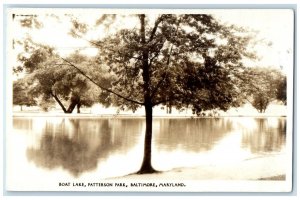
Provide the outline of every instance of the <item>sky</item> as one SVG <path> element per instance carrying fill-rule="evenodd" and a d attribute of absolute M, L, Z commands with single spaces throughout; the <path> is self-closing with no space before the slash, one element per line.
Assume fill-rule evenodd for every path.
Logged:
<path fill-rule="evenodd" d="M 284 72 L 293 68 L 293 35 L 294 31 L 293 26 L 293 13 L 291 10 L 259 9 L 243 9 L 230 9 L 224 10 L 170 10 L 167 12 L 184 13 L 190 12 L 195 13 L 206 13 L 213 14 L 216 18 L 225 23 L 246 27 L 257 32 L 256 39 L 263 40 L 263 45 L 259 44 L 255 48 L 261 60 L 253 62 L 248 65 L 268 67 L 271 66 L 278 68 L 282 68 Z M 76 49 L 80 49 L 87 54 L 92 55 L 96 54 L 96 49 L 90 46 L 87 41 L 80 39 L 73 39 L 68 33 L 70 30 L 70 23 L 64 22 L 67 18 L 64 16 L 66 13 L 73 14 L 81 21 L 86 22 L 95 22 L 97 18 L 99 18 L 101 11 L 94 9 L 84 10 L 86 9 L 64 9 L 54 10 L 56 9 L 32 10 L 17 9 L 10 11 L 14 13 L 29 14 L 39 14 L 40 18 L 43 22 L 44 26 L 40 29 L 30 30 L 19 26 L 18 23 L 11 23 L 11 34 L 8 34 L 13 38 L 19 38 L 23 37 L 28 33 L 35 41 L 48 44 L 55 47 L 63 57 Z M 104 29 L 98 28 L 90 32 L 94 32 L 87 37 L 95 39 L 100 35 L 104 35 Z M 126 14 L 134 12 L 138 12 L 133 10 L 127 11 L 121 10 L 105 10 L 106 13 L 116 13 Z M 115 24 L 116 27 L 124 27 L 135 26 L 133 21 L 127 20 L 125 24 Z M 60 16 L 60 19 L 45 17 L 45 14 L 54 14 Z M 145 12 L 162 12 L 160 11 L 153 11 L 145 10 Z M 21 49 L 16 49 L 16 53 Z"/>
<path fill-rule="evenodd" d="M 270 9 L 268 10 L 232 10 L 224 12 L 220 14 L 216 14 L 216 18 L 217 17 L 225 22 L 231 23 L 252 29 L 258 31 L 257 38 L 265 39 L 266 43 L 272 44 L 271 46 L 261 45 L 257 46 L 258 55 L 261 56 L 261 64 L 267 66 L 282 66 L 286 71 L 288 68 L 292 68 L 294 37 L 293 39 L 294 29 L 294 25 L 293 12 L 290 10 L 274 10 Z"/>

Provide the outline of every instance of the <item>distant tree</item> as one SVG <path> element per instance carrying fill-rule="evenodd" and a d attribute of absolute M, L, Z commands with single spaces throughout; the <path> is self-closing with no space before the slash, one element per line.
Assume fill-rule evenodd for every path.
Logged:
<path fill-rule="evenodd" d="M 271 101 L 272 98 L 271 98 L 268 93 L 267 95 L 265 92 L 257 92 L 257 93 L 253 95 L 252 106 L 256 109 L 257 109 L 258 112 L 263 113 L 264 113 L 267 108 L 267 107 Z"/>
<path fill-rule="evenodd" d="M 256 110 L 261 113 L 264 113 L 270 103 L 275 100 L 280 98 L 280 94 L 284 100 L 284 95 L 286 95 L 286 91 L 284 89 L 284 82 L 285 76 L 278 70 L 271 68 L 257 67 L 255 68 L 250 68 L 245 71 L 244 77 L 247 77 L 246 82 L 244 82 L 246 90 L 246 94 L 249 101 Z"/>
<path fill-rule="evenodd" d="M 281 76 L 279 80 L 278 79 L 277 91 L 276 98 L 281 101 L 286 105 L 287 103 L 287 80 L 286 76 Z"/>
<path fill-rule="evenodd" d="M 13 82 L 13 105 L 18 105 L 21 107 L 21 111 L 23 110 L 22 107 L 23 106 L 32 106 L 36 105 L 36 101 L 30 93 L 29 94 L 28 88 L 28 84 L 25 80 L 19 79 Z"/>
<path fill-rule="evenodd" d="M 91 42 L 91 44 L 99 48 L 98 61 L 102 65 L 108 66 L 113 79 L 111 85 L 105 86 L 98 82 L 89 71 L 78 70 L 108 95 L 113 96 L 109 99 L 115 99 L 114 103 L 122 108 L 136 109 L 140 106 L 144 106 L 146 117 L 146 127 L 144 151 L 144 158 L 139 173 L 150 173 L 155 172 L 151 164 L 152 140 L 152 107 L 162 104 L 167 105 L 171 102 L 176 108 L 191 107 L 196 114 L 206 110 L 217 109 L 226 110 L 233 106 L 238 106 L 241 102 L 239 98 L 239 91 L 237 86 L 239 78 L 237 76 L 243 69 L 242 59 L 246 57 L 252 59 L 256 57 L 247 47 L 252 38 L 244 29 L 233 26 L 222 25 L 210 15 L 204 14 L 177 15 L 165 14 L 154 16 L 142 14 L 126 16 L 121 19 L 114 17 L 114 20 L 131 20 L 136 22 L 136 26 L 132 28 L 124 28 L 106 37 Z M 76 36 L 87 31 L 87 26 L 76 22 L 71 33 Z M 77 64 L 65 58 L 66 63 L 78 69 Z M 111 17 L 101 17 L 102 21 Z"/>
<path fill-rule="evenodd" d="M 56 103 L 54 99 L 44 99 L 43 97 L 39 97 L 37 101 L 39 103 L 37 104 L 43 111 L 48 112 L 49 110 L 50 109 L 54 109 L 56 107 L 55 104 Z"/>

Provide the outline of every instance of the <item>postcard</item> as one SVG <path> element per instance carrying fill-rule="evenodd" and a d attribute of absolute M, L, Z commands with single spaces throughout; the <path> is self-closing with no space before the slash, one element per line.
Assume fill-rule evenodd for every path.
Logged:
<path fill-rule="evenodd" d="M 293 139 L 293 83 L 294 59 L 294 11 L 290 9 L 119 9 L 73 8 L 7 8 L 6 52 L 6 123 L 5 144 L 6 148 L 5 177 L 7 191 L 31 191 L 164 192 L 288 192 L 292 191 Z"/>

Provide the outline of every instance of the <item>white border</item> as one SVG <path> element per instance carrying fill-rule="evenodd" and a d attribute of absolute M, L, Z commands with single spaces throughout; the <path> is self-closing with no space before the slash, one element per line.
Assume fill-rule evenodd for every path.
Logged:
<path fill-rule="evenodd" d="M 256 4 L 260 5 L 267 4 L 271 4 L 273 5 L 277 3 L 286 4 L 296 4 L 298 9 L 299 7 L 297 0 L 285 0 L 287 1 L 279 0 L 270 0 L 264 1 L 254 0 L 250 2 L 236 1 L 218 1 L 214 0 L 207 2 L 208 1 L 187 0 L 183 2 L 186 4 L 197 4 L 201 3 L 213 5 L 211 4 L 237 4 L 241 6 L 249 4 L 251 5 Z M 2 6 L 1 11 L 3 14 L 3 4 L 14 4 L 12 3 L 26 4 L 30 3 L 31 4 L 61 4 L 72 3 L 76 5 L 75 3 L 82 3 L 82 1 L 64 2 L 57 0 L 42 2 L 37 0 L 33 1 L 11 0 L 4 0 Z M 123 3 L 131 4 L 135 4 L 142 3 L 139 1 L 134 1 L 130 0 L 126 1 L 118 1 L 112 0 L 106 3 L 113 4 L 125 4 Z M 144 5 L 149 3 L 153 4 L 158 3 L 170 3 L 168 2 L 163 2 L 160 0 L 154 0 L 150 1 L 143 1 Z M 239 197 L 232 197 L 228 196 L 219 198 L 215 197 L 211 197 L 214 199 L 227 199 L 241 198 Z M 84 1 L 85 4 L 97 4 L 97 1 Z M 24 197 L 24 196 L 20 199 L 27 199 L 42 198 L 40 197 Z M 0 90 L 1 101 L 4 100 L 3 90 Z M 1 114 L 0 127 L 3 127 L 3 119 Z M 269 196 L 263 198 L 268 198 L 273 199 L 280 198 L 282 197 L 275 197 Z M 3 113 L 3 102 L 1 102 L 0 112 Z M 1 47 L 1 59 L 3 62 L 3 50 Z M 62 197 L 64 198 L 76 199 L 81 197 Z M 284 199 L 291 198 L 296 198 L 296 196 L 292 196 L 286 197 L 285 195 Z M 3 16 L 1 13 L 1 24 L 3 28 Z M 296 117 L 299 110 L 297 106 L 297 110 L 294 110 Z M 297 70 L 297 74 L 294 75 L 297 77 L 299 76 L 299 70 Z M 3 142 L 3 135 L 1 134 L 0 138 Z M 3 74 L 3 68 L 1 68 L 0 73 Z M 296 87 L 297 95 L 299 91 L 298 87 Z M 1 35 L 3 39 L 3 31 L 1 31 Z M 298 40 L 296 45 L 295 43 L 295 47 L 298 47 Z M 3 155 L 2 149 L 1 148 L 0 153 Z M 2 186 L 2 181 L 0 181 L 0 186 Z M 3 168 L 2 163 L 3 159 L 0 166 Z M 52 198 L 50 196 L 43 198 Z M 298 26 L 299 20 L 297 20 L 297 24 Z M 245 198 L 252 198 L 251 197 L 242 197 Z M 172 199 L 176 199 L 176 197 L 172 197 Z M 8 197 L 4 196 L 5 200 Z M 297 19 L 300 18 L 297 15 Z M 298 54 L 294 56 L 298 57 Z M 93 198 L 99 198 L 98 196 Z M 297 79 L 295 81 L 297 84 Z M 298 153 L 297 156 L 298 159 Z M 298 177 L 293 177 L 296 178 Z M 297 187 L 298 189 L 298 184 Z"/>

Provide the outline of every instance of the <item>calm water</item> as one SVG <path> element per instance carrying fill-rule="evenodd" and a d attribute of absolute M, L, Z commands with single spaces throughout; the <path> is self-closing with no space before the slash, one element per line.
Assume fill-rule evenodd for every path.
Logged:
<path fill-rule="evenodd" d="M 145 126 L 144 119 L 82 118 L 44 117 L 20 118 L 15 117 L 13 121 L 13 131 L 9 134 L 8 141 L 11 171 L 16 177 L 25 176 L 31 177 L 44 175 L 55 178 L 59 177 L 86 178 L 92 177 L 105 178 L 125 175 L 137 171 L 141 165 L 143 153 L 143 145 Z M 261 156 L 279 154 L 285 149 L 286 137 L 286 118 L 281 118 L 199 118 L 195 119 L 153 119 L 153 153 L 152 158 L 153 166 L 159 170 L 167 170 L 182 167 L 190 167 L 208 164 L 214 165 L 239 162 Z"/>

